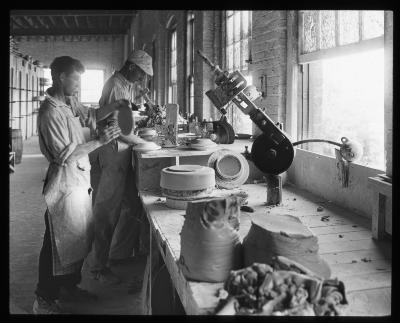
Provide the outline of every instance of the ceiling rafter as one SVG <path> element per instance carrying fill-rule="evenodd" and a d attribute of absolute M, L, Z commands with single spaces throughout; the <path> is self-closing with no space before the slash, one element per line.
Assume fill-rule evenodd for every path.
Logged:
<path fill-rule="evenodd" d="M 16 16 L 111 16 L 109 15 L 118 16 L 126 16 L 128 15 L 133 16 L 136 12 L 136 10 L 67 10 L 69 11 L 63 10 L 11 10 L 11 15 Z"/>
<path fill-rule="evenodd" d="M 74 20 L 77 28 L 81 27 L 79 25 L 78 17 L 76 16 L 74 16 Z"/>
<path fill-rule="evenodd" d="M 20 28 L 25 28 L 25 26 L 19 22 L 18 22 L 16 17 L 11 17 L 11 23 L 16 25 Z"/>
<path fill-rule="evenodd" d="M 46 16 L 50 22 L 52 24 L 49 26 L 53 28 L 56 27 L 55 21 L 54 20 L 52 16 Z"/>
<path fill-rule="evenodd" d="M 65 27 L 69 29 L 70 27 L 68 22 L 67 21 L 66 17 L 64 16 L 61 17 L 63 22 L 65 26 Z"/>
<path fill-rule="evenodd" d="M 35 17 L 36 19 L 39 23 L 41 27 L 41 28 L 45 28 L 47 29 L 49 28 L 48 24 L 47 24 L 43 21 L 42 17 L 37 16 Z"/>
<path fill-rule="evenodd" d="M 90 20 L 89 16 L 86 16 L 86 20 L 87 26 L 90 30 L 92 27 L 90 21 Z"/>

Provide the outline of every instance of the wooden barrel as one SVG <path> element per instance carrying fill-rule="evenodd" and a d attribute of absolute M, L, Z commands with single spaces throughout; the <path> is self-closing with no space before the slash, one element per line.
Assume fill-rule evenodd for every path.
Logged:
<path fill-rule="evenodd" d="M 19 164 L 21 162 L 23 149 L 22 134 L 21 129 L 12 129 L 12 137 L 11 148 L 15 153 L 15 164 Z"/>

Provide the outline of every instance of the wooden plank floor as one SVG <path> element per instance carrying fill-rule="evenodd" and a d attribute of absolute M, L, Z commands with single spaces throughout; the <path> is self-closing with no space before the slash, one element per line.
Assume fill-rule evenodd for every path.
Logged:
<path fill-rule="evenodd" d="M 241 187 L 249 194 L 248 205 L 255 209 L 255 213 L 241 213 L 239 234 L 242 238 L 246 235 L 251 225 L 251 217 L 255 214 L 289 214 L 297 216 L 316 234 L 319 240 L 319 252 L 322 258 L 327 261 L 331 268 L 333 277 L 337 277 L 344 282 L 349 302 L 346 315 L 363 316 L 391 315 L 391 254 L 392 250 L 391 241 L 382 241 L 378 242 L 372 239 L 370 220 L 357 215 L 350 211 L 289 185 L 284 187 L 282 205 L 275 207 L 265 207 L 266 195 L 266 187 L 262 184 L 251 184 Z M 175 262 L 179 259 L 180 251 L 180 233 L 184 220 L 185 211 L 166 208 L 165 199 L 148 192 L 142 192 L 142 199 L 156 230 L 160 240 Z M 217 301 L 214 293 L 222 284 L 214 284 L 189 282 L 191 291 L 187 292 L 183 287 L 180 295 L 181 299 L 190 292 L 190 298 L 195 300 L 197 308 L 203 313 L 212 313 Z M 179 275 L 179 270 L 172 263 L 169 269 L 176 271 L 175 275 Z M 318 206 L 322 206 L 322 212 L 317 210 Z M 183 278 L 179 277 L 180 285 Z"/>

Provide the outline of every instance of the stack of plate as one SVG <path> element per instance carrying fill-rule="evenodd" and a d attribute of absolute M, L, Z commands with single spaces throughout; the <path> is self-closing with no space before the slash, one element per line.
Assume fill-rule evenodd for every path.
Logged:
<path fill-rule="evenodd" d="M 140 137 L 145 140 L 150 141 L 154 138 L 157 134 L 156 130 L 152 128 L 143 128 L 138 131 L 139 138 Z"/>
<path fill-rule="evenodd" d="M 194 140 L 190 143 L 190 147 L 197 150 L 207 150 L 216 148 L 218 145 L 214 142 L 207 138 L 200 138 Z"/>
<path fill-rule="evenodd" d="M 150 141 L 151 142 L 147 142 L 135 145 L 132 149 L 136 151 L 143 152 L 147 152 L 161 149 L 161 147 L 155 143 Z"/>
<path fill-rule="evenodd" d="M 166 202 L 168 207 L 179 209 L 186 209 L 187 202 L 207 197 L 212 193 L 215 187 L 215 173 L 213 169 L 209 167 L 197 165 L 176 165 L 164 168 L 161 172 L 160 185 L 163 195 L 167 197 Z"/>

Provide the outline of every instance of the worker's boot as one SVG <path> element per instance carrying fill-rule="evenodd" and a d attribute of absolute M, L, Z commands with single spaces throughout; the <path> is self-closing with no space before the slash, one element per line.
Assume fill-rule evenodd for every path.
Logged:
<path fill-rule="evenodd" d="M 102 283 L 109 284 L 119 284 L 121 281 L 121 279 L 111 271 L 111 269 L 107 267 L 105 267 L 105 268 L 99 271 L 92 271 L 92 277 Z"/>
<path fill-rule="evenodd" d="M 43 298 L 39 296 L 37 296 L 34 302 L 33 307 L 33 313 L 35 314 L 46 315 L 51 314 L 49 315 L 60 314 L 68 314 L 64 312 L 63 312 L 56 301 L 54 300 L 46 300 Z"/>

